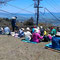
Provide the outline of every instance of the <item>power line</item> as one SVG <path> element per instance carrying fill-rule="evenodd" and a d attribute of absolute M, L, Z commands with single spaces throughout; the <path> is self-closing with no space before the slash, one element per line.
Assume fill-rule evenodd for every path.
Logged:
<path fill-rule="evenodd" d="M 7 5 L 14 7 L 18 9 L 23 10 L 27 12 L 33 13 L 33 12 L 26 10 L 16 6 L 9 4 Z"/>
<path fill-rule="evenodd" d="M 45 8 L 49 13 L 59 21 L 60 21 L 57 17 L 50 12 L 47 8 Z"/>
<path fill-rule="evenodd" d="M 57 5 L 57 3 L 54 1 L 56 0 L 52 0 L 56 5 Z M 60 4 L 58 4 L 58 5 L 59 5 Z"/>
<path fill-rule="evenodd" d="M 56 3 L 52 0 L 51 2 L 51 0 L 49 1 L 53 4 L 50 4 L 56 9 L 54 10 L 59 11 L 55 8 L 57 8 Z"/>
<path fill-rule="evenodd" d="M 53 7 L 52 8 L 57 11 L 52 5 L 54 3 L 50 4 L 49 2 L 49 6 L 52 6 L 49 8 Z M 45 2 L 48 4 L 48 2 L 46 0 Z M 56 18 L 58 18 L 57 15 Z M 49 1 L 50 1 L 51 0 L 49 0 Z M 54 16 L 55 16 L 55 15 L 54 14 Z"/>
<path fill-rule="evenodd" d="M 41 11 L 40 12 L 42 16 L 44 16 Z M 45 21 L 46 19 L 42 17 Z"/>
<path fill-rule="evenodd" d="M 44 17 L 43 13 L 40 11 L 41 15 L 43 16 L 42 19 L 45 20 L 46 20 Z M 54 23 L 54 21 L 52 22 L 51 20 L 51 23 Z"/>
<path fill-rule="evenodd" d="M 57 17 L 53 14 L 46 8 L 43 9 L 45 9 L 56 19 L 59 21 L 60 21 Z M 40 13 L 43 15 L 43 13 L 41 11 Z"/>
<path fill-rule="evenodd" d="M 52 1 L 49 0 L 50 2 L 49 2 L 45 0 L 45 3 L 49 4 L 50 8 L 52 7 L 55 11 L 58 11 L 58 10 L 56 10 L 56 8 L 55 8 L 56 6 L 52 3 Z M 51 3 L 50 2 L 51 2 Z M 52 4 L 51 3 L 52 3 Z M 54 5 L 54 6 L 53 5 Z"/>
<path fill-rule="evenodd" d="M 56 8 L 54 7 L 55 6 L 52 2 L 52 1 L 49 0 L 50 2 L 47 1 L 45 0 L 44 2 L 45 2 L 45 4 L 48 4 L 50 6 L 50 9 L 52 7 L 55 11 L 58 11 L 58 10 L 56 10 Z M 50 2 L 51 2 L 51 3 Z M 51 3 L 52 3 L 52 4 Z M 44 6 L 45 6 L 45 5 Z M 54 6 L 53 5 L 54 5 Z"/>
<path fill-rule="evenodd" d="M 33 4 L 29 5 L 30 6 L 23 8 L 25 9 L 29 8 L 35 4 Z"/>
<path fill-rule="evenodd" d="M 10 14 L 14 16 L 17 15 L 12 13 L 11 13 L 7 11 L 0 9 L 0 11 L 2 11 Z M 25 17 L 20 15 L 20 17 L 27 18 Z"/>
<path fill-rule="evenodd" d="M 0 9 L 0 11 L 1 11 L 14 15 L 14 14 L 4 10 Z"/>

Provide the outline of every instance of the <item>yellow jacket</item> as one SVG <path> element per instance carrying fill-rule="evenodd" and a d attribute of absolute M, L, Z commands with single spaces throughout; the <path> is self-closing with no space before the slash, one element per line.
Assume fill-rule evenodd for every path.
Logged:
<path fill-rule="evenodd" d="M 44 35 L 47 35 L 47 33 L 48 32 L 44 31 Z"/>

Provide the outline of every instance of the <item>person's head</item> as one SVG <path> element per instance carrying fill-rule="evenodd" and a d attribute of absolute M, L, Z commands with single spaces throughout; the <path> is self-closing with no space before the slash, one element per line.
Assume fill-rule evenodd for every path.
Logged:
<path fill-rule="evenodd" d="M 47 29 L 45 29 L 43 30 L 47 31 Z"/>
<path fill-rule="evenodd" d="M 4 30 L 2 26 L 1 28 L 2 32 Z"/>
<path fill-rule="evenodd" d="M 36 26 L 35 26 L 32 28 L 36 28 Z"/>
<path fill-rule="evenodd" d="M 40 26 L 40 28 L 43 28 L 43 26 Z"/>
<path fill-rule="evenodd" d="M 22 31 L 24 31 L 24 28 L 21 28 Z"/>
<path fill-rule="evenodd" d="M 60 32 L 60 27 L 57 27 L 57 31 Z"/>
<path fill-rule="evenodd" d="M 34 33 L 39 33 L 39 30 L 36 28 L 35 27 Z"/>
<path fill-rule="evenodd" d="M 12 17 L 12 19 L 17 19 L 16 15 L 15 17 Z"/>
<path fill-rule="evenodd" d="M 53 27 L 51 27 L 51 30 L 55 28 Z"/>
<path fill-rule="evenodd" d="M 17 19 L 17 16 L 14 17 Z"/>
<path fill-rule="evenodd" d="M 38 30 L 41 28 L 37 27 Z"/>
<path fill-rule="evenodd" d="M 30 31 L 30 28 L 28 27 L 25 29 L 28 31 Z"/>

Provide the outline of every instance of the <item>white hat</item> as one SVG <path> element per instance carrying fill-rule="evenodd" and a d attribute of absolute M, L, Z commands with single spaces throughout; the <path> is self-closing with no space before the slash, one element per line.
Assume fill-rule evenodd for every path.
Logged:
<path fill-rule="evenodd" d="M 20 29 L 24 30 L 24 28 L 22 28 Z"/>
<path fill-rule="evenodd" d="M 35 27 L 35 32 L 38 33 L 40 31 L 36 28 Z"/>
<path fill-rule="evenodd" d="M 41 28 L 37 27 L 38 30 Z"/>
<path fill-rule="evenodd" d="M 16 17 L 12 17 L 12 19 L 16 19 Z"/>
<path fill-rule="evenodd" d="M 43 26 L 40 26 L 40 28 L 43 28 Z"/>
<path fill-rule="evenodd" d="M 28 28 L 27 26 L 26 30 L 30 30 L 29 26 Z"/>
<path fill-rule="evenodd" d="M 57 32 L 56 36 L 60 36 L 60 32 Z"/>

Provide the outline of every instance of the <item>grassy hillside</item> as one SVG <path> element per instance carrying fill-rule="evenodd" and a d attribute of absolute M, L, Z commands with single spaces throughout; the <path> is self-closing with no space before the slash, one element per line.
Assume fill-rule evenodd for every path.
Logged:
<path fill-rule="evenodd" d="M 20 27 L 18 28 L 25 27 L 32 27 L 37 24 L 34 23 L 34 22 L 33 18 L 31 18 L 23 22 L 21 22 L 17 21 L 16 24 L 16 26 Z M 5 18 L 0 18 L 0 26 L 4 27 L 7 26 L 11 28 L 11 19 Z M 52 24 L 43 23 L 39 23 L 39 26 L 43 26 L 45 28 L 52 26 Z"/>
<path fill-rule="evenodd" d="M 11 20 L 10 20 L 7 18 L 0 18 L 0 26 L 4 27 L 7 26 L 11 26 Z"/>

